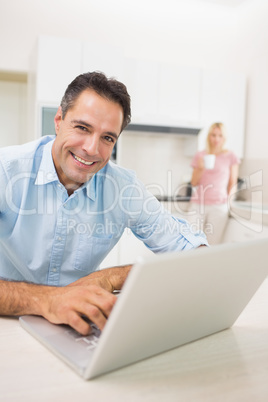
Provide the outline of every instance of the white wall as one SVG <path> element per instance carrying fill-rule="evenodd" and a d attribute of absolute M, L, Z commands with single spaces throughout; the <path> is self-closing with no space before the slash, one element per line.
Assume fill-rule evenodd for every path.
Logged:
<path fill-rule="evenodd" d="M 24 142 L 25 134 L 27 127 L 27 88 L 26 83 L 5 81 L 0 81 L 0 147 L 11 145 L 15 145 Z"/>
<path fill-rule="evenodd" d="M 187 183 L 191 179 L 192 169 L 190 165 L 192 158 L 185 156 L 184 150 L 187 145 L 185 143 L 186 139 L 181 136 L 174 134 L 159 134 L 136 132 L 130 132 L 126 131 L 120 137 L 118 141 L 118 146 L 119 150 L 118 161 L 120 165 L 134 170 L 139 178 L 154 195 L 170 195 L 185 194 L 186 189 L 183 183 Z"/>
<path fill-rule="evenodd" d="M 75 0 L 2 0 L 0 6 L 0 70 L 27 71 L 30 54 L 39 34 L 44 34 L 76 38 L 80 40 L 98 41 L 102 43 L 121 46 L 127 56 L 155 60 L 175 61 L 183 65 L 196 65 L 217 70 L 227 70 L 245 73 L 248 77 L 248 96 L 246 128 L 246 158 L 265 158 L 268 145 L 267 125 L 268 83 L 268 32 L 268 0 L 249 0 L 239 7 L 231 7 L 216 5 L 209 1 L 193 0 L 115 0 Z M 50 62 L 57 63 L 57 59 Z"/>

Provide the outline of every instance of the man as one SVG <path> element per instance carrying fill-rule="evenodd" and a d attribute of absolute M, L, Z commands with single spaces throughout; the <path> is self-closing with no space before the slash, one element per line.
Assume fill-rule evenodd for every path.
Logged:
<path fill-rule="evenodd" d="M 41 315 L 53 323 L 67 323 L 82 334 L 90 333 L 90 326 L 82 317 L 87 316 L 102 330 L 116 300 L 113 290 L 122 288 L 131 266 L 116 267 L 98 271 L 99 264 L 118 241 L 125 228 L 129 227 L 154 253 L 194 248 L 207 243 L 203 235 L 191 233 L 188 223 L 171 216 L 137 179 L 133 172 L 120 168 L 109 161 L 114 146 L 120 134 L 130 120 L 130 99 L 125 86 L 114 79 L 108 79 L 100 72 L 81 74 L 68 86 L 55 117 L 55 136 L 43 137 L 33 142 L 19 146 L 5 148 L 0 151 L 0 185 L 2 190 L 0 196 L 0 315 L 19 315 L 28 314 Z"/>

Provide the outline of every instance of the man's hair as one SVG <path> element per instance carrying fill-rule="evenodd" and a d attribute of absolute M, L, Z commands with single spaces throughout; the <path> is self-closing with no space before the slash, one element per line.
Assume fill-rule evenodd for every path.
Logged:
<path fill-rule="evenodd" d="M 82 74 L 78 76 L 69 84 L 61 101 L 60 105 L 62 109 L 62 119 L 64 119 L 68 110 L 74 106 L 77 99 L 82 92 L 86 90 L 91 89 L 101 96 L 107 99 L 116 103 L 120 104 L 123 110 L 123 114 L 124 116 L 121 131 L 128 125 L 131 119 L 131 114 L 130 97 L 127 91 L 126 86 L 122 83 L 113 78 L 108 78 L 101 72 L 96 71 L 94 72 L 89 72 Z"/>

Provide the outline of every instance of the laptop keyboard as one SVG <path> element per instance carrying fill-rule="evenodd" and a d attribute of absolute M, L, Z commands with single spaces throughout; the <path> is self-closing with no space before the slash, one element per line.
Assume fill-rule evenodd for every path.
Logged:
<path fill-rule="evenodd" d="M 97 345 L 101 332 L 97 326 L 91 322 L 90 326 L 91 325 L 92 330 L 90 334 L 86 336 L 84 336 L 79 333 L 73 329 L 71 328 L 66 329 L 65 333 L 72 338 L 75 342 L 79 342 L 80 345 L 85 347 L 87 350 L 91 350 L 95 348 Z"/>
<path fill-rule="evenodd" d="M 66 326 L 66 328 L 65 333 L 70 337 L 76 342 L 77 342 L 88 350 L 92 350 L 97 346 L 101 332 L 99 328 L 90 320 L 85 316 L 83 316 L 83 319 L 89 323 L 91 327 L 91 332 L 89 335 L 85 336 L 81 335 L 80 333 L 68 326 Z M 116 289 L 113 293 L 118 297 L 119 296 L 121 291 Z"/>

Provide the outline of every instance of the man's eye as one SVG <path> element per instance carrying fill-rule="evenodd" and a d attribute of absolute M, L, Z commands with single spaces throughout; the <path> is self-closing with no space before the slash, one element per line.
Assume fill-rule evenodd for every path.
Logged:
<path fill-rule="evenodd" d="M 107 140 L 109 142 L 114 143 L 114 141 L 115 141 L 113 137 L 107 136 L 106 135 L 105 140 Z"/>
<path fill-rule="evenodd" d="M 83 126 L 78 125 L 77 127 L 76 125 L 76 128 L 82 131 L 87 131 L 87 128 Z"/>

